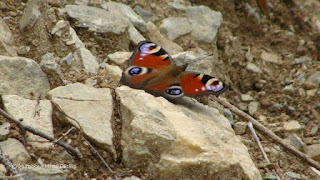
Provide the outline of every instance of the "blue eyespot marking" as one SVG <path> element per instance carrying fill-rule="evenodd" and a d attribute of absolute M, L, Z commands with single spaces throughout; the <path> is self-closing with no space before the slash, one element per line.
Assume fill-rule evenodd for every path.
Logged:
<path fill-rule="evenodd" d="M 177 88 L 173 88 L 171 89 L 167 89 L 166 92 L 167 93 L 171 95 L 180 95 L 182 93 L 181 89 Z"/>
<path fill-rule="evenodd" d="M 134 67 L 129 70 L 129 74 L 133 76 L 139 75 L 141 73 L 142 69 L 138 67 Z"/>

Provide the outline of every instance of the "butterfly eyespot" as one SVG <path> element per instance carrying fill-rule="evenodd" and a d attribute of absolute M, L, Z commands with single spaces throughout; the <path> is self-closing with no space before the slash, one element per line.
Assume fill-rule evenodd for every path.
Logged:
<path fill-rule="evenodd" d="M 167 94 L 172 97 L 180 97 L 184 95 L 184 94 L 180 85 L 174 85 L 170 87 L 166 90 L 166 92 Z"/>
<path fill-rule="evenodd" d="M 135 76 L 140 74 L 142 70 L 142 69 L 138 67 L 134 67 L 132 68 L 128 71 L 130 75 Z"/>

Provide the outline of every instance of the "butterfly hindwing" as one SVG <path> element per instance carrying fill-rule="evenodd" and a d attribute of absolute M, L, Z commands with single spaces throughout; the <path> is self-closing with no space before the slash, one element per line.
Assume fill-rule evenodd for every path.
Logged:
<path fill-rule="evenodd" d="M 179 83 L 184 93 L 184 95 L 192 97 L 194 97 L 209 94 L 213 94 L 217 96 L 219 95 L 227 89 L 227 87 L 223 82 L 216 78 L 205 74 L 201 74 L 184 72 L 183 75 L 181 75 Z"/>

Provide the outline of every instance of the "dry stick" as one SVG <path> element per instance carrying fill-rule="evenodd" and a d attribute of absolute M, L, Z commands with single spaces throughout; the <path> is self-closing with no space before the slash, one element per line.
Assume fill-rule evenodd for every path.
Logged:
<path fill-rule="evenodd" d="M 56 140 L 55 138 L 51 137 L 36 129 L 27 125 L 22 124 L 21 122 L 8 114 L 4 111 L 5 110 L 0 109 L 0 114 L 7 118 L 8 120 L 12 121 L 18 125 L 20 127 L 21 127 L 26 130 L 30 132 L 46 139 L 52 142 L 55 142 Z M 82 156 L 80 152 L 77 148 L 73 148 L 73 147 L 67 144 L 63 143 L 59 141 L 55 143 L 57 144 L 64 148 L 72 155 L 78 158 L 82 158 Z"/>
<path fill-rule="evenodd" d="M 253 118 L 251 116 L 240 110 L 225 100 L 222 99 L 214 96 L 214 99 L 218 102 L 224 106 L 229 109 L 236 114 L 244 118 L 250 122 L 252 122 L 253 126 L 261 132 L 270 138 L 278 143 L 283 147 L 296 156 L 307 163 L 309 165 L 319 170 L 320 170 L 320 164 L 309 157 L 305 154 L 301 152 L 294 147 L 287 143 L 275 134 Z"/>
<path fill-rule="evenodd" d="M 256 142 L 258 145 L 258 146 L 260 149 L 263 155 L 263 156 L 270 165 L 270 162 L 266 154 L 260 141 L 253 127 L 252 121 L 251 123 L 249 120 L 248 125 L 248 126 L 253 136 L 256 141 Z"/>
<path fill-rule="evenodd" d="M 4 165 L 7 170 L 14 175 L 19 175 L 19 173 L 15 166 L 13 164 L 3 153 L 1 147 L 0 150 L 0 160 Z M 22 180 L 24 179 L 20 177 L 18 179 Z"/>

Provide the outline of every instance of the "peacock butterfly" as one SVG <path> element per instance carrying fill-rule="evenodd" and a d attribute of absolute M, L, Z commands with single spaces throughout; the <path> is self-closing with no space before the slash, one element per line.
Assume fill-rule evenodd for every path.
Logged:
<path fill-rule="evenodd" d="M 137 46 L 129 60 L 129 66 L 123 73 L 120 82 L 133 88 L 139 89 L 143 89 L 152 94 L 158 96 L 162 96 L 168 99 L 173 99 L 185 96 L 194 97 L 209 94 L 219 95 L 227 89 L 227 86 L 222 82 L 216 78 L 205 74 L 195 73 L 185 71 L 187 66 L 178 66 L 174 64 L 169 54 L 162 48 L 156 44 L 150 41 L 141 41 Z"/>

